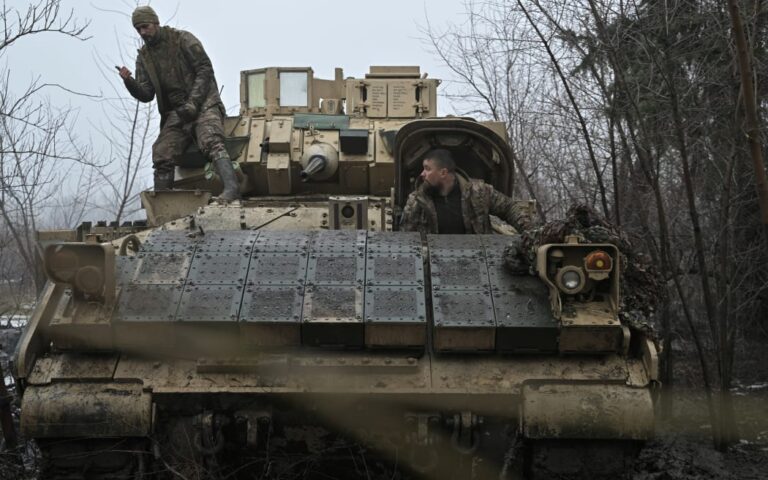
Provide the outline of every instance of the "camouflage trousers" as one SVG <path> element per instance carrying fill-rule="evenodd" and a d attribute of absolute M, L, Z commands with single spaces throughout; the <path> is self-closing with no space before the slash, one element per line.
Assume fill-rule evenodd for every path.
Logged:
<path fill-rule="evenodd" d="M 197 119 L 191 122 L 184 122 L 176 112 L 171 112 L 162 127 L 158 137 L 153 145 L 153 164 L 156 174 L 173 174 L 175 166 L 180 165 L 182 154 L 194 140 L 204 156 L 210 160 L 221 151 L 225 151 L 222 117 L 222 111 L 215 106 L 200 113 Z"/>

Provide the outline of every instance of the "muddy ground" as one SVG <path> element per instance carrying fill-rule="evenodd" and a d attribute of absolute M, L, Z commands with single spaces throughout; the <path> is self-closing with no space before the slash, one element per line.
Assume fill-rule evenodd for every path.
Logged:
<path fill-rule="evenodd" d="M 701 390 L 700 373 L 692 344 L 683 340 L 676 342 L 674 350 L 674 370 L 677 386 L 673 393 L 673 418 L 659 422 L 656 440 L 649 442 L 641 451 L 633 471 L 628 476 L 634 480 L 755 479 L 768 479 L 768 350 L 764 346 L 767 340 L 757 338 L 743 341 L 735 367 L 737 387 L 733 388 L 740 442 L 723 454 L 713 448 L 705 398 Z M 0 479 L 37 480 L 37 457 L 33 446 L 28 447 L 23 469 L 14 465 L 10 456 L 0 451 Z M 12 354 L 19 330 L 11 328 L 0 328 L 0 358 L 4 372 L 8 375 L 7 361 Z M 14 413 L 18 416 L 18 406 L 14 404 Z"/>
<path fill-rule="evenodd" d="M 768 349 L 764 348 L 768 341 L 760 332 L 752 338 L 742 339 L 739 346 L 734 367 L 735 386 L 732 388 L 739 442 L 726 452 L 721 453 L 714 449 L 713 445 L 705 395 L 703 394 L 700 369 L 694 345 L 682 335 L 675 342 L 673 350 L 673 370 L 676 386 L 672 394 L 673 402 L 673 417 L 669 420 L 659 420 L 656 440 L 648 443 L 641 452 L 635 466 L 633 480 L 744 479 L 768 479 Z"/>

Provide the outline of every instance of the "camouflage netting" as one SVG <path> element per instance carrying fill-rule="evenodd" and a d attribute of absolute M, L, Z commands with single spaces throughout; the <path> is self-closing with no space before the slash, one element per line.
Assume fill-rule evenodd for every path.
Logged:
<path fill-rule="evenodd" d="M 505 248 L 504 259 L 506 268 L 516 275 L 534 273 L 532 267 L 536 262 L 536 251 L 540 245 L 555 243 L 563 243 L 567 235 L 580 235 L 588 243 L 606 243 L 614 245 L 619 249 L 621 276 L 620 281 L 621 295 L 619 317 L 626 325 L 646 331 L 650 331 L 649 324 L 655 312 L 659 300 L 665 291 L 660 277 L 646 255 L 635 251 L 624 232 L 608 223 L 587 205 L 577 205 L 569 208 L 565 219 L 552 221 L 540 226 L 525 231 Z"/>

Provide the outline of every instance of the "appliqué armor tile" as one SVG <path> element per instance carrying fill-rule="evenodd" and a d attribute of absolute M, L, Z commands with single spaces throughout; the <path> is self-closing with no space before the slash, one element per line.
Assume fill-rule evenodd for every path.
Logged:
<path fill-rule="evenodd" d="M 356 286 L 316 286 L 308 288 L 304 300 L 302 334 L 302 343 L 306 345 L 320 345 L 340 347 L 361 347 L 364 343 L 363 304 L 363 296 L 362 287 Z"/>
<path fill-rule="evenodd" d="M 373 348 L 382 347 L 424 348 L 426 340 L 426 334 L 427 324 L 424 291 L 422 287 L 371 286 L 365 289 L 365 329 L 366 345 Z"/>
<path fill-rule="evenodd" d="M 218 286 L 204 285 L 188 285 L 184 290 L 177 314 L 177 320 L 185 322 L 236 322 L 243 293 L 243 288 L 239 286 L 227 285 Z"/>
<path fill-rule="evenodd" d="M 150 351 L 167 350 L 173 347 L 176 341 L 175 331 L 176 327 L 175 317 L 183 291 L 183 287 L 179 285 L 129 285 L 122 287 L 113 321 L 115 347 L 119 349 L 137 350 L 137 346 Z"/>
<path fill-rule="evenodd" d="M 430 250 L 480 250 L 484 247 L 477 235 L 443 234 L 441 235 L 427 234 L 427 240 Z"/>
<path fill-rule="evenodd" d="M 132 322 L 169 322 L 174 319 L 181 297 L 183 289 L 177 285 L 128 285 L 122 287 L 115 315 L 115 321 Z"/>
<path fill-rule="evenodd" d="M 415 253 L 420 253 L 421 247 L 421 238 L 419 233 L 415 232 L 377 232 L 368 232 L 367 243 L 366 247 L 368 253 L 412 252 Z"/>
<path fill-rule="evenodd" d="M 298 323 L 301 319 L 303 300 L 303 288 L 294 286 L 248 286 L 245 292 L 240 313 L 240 320 L 246 322 L 293 322 Z"/>
<path fill-rule="evenodd" d="M 337 321 L 341 322 L 348 321 L 362 321 L 362 288 L 355 286 L 317 286 L 308 289 L 305 298 L 303 316 L 304 321 Z"/>
<path fill-rule="evenodd" d="M 177 252 L 175 253 L 139 253 L 138 258 L 139 264 L 132 282 L 134 284 L 151 285 L 160 285 L 165 284 L 182 285 L 186 280 L 189 268 L 192 258 L 192 254 L 187 252 Z"/>
<path fill-rule="evenodd" d="M 464 351 L 493 350 L 495 346 L 495 332 L 496 324 L 494 318 L 492 299 L 487 291 L 441 291 L 433 294 L 433 306 L 434 332 L 433 345 L 436 351 Z"/>
<path fill-rule="evenodd" d="M 349 253 L 353 253 L 364 252 L 366 244 L 366 230 L 322 230 L 317 232 L 312 240 L 310 249 L 312 253 L 340 252 Z"/>
<path fill-rule="evenodd" d="M 514 286 L 508 290 L 494 292 L 492 296 L 497 326 L 497 350 L 504 352 L 556 352 L 558 348 L 558 337 L 559 333 L 558 324 L 552 315 L 549 303 L 547 288 L 536 277 L 515 277 L 516 281 Z"/>
<path fill-rule="evenodd" d="M 328 252 L 326 253 L 311 254 L 309 258 L 307 278 L 307 283 L 317 285 L 355 285 L 360 284 L 364 281 L 365 271 L 364 266 L 365 258 L 363 254 L 353 253 Z"/>
<path fill-rule="evenodd" d="M 511 274 L 504 265 L 497 263 L 489 263 L 488 268 L 491 289 L 495 291 L 506 291 L 514 287 L 516 283 L 521 276 Z"/>
<path fill-rule="evenodd" d="M 425 299 L 423 288 L 410 286 L 405 287 L 399 286 L 370 286 L 365 288 L 365 317 L 368 322 L 405 322 L 426 323 Z"/>
<path fill-rule="evenodd" d="M 187 230 L 155 230 L 149 235 L 147 239 L 141 246 L 140 251 L 143 252 L 193 252 L 198 241 L 197 232 L 191 232 Z"/>
<path fill-rule="evenodd" d="M 260 232 L 258 237 L 254 243 L 254 253 L 261 252 L 296 252 L 307 251 L 311 240 L 313 236 L 313 232 L 305 231 L 291 231 L 265 230 Z"/>
<path fill-rule="evenodd" d="M 483 261 L 485 253 L 481 241 L 474 235 L 427 235 L 429 247 L 430 257 L 440 258 L 461 257 L 476 257 Z"/>
<path fill-rule="evenodd" d="M 303 304 L 303 288 L 294 286 L 248 286 L 244 294 L 240 314 L 240 330 L 243 341 L 248 345 L 264 347 L 295 346 L 300 344 L 301 319 Z"/>
<path fill-rule="evenodd" d="M 304 285 L 306 281 L 308 261 L 308 254 L 304 252 L 280 253 L 268 253 L 262 252 L 256 254 L 252 259 L 248 269 L 247 282 L 250 285 Z"/>
<path fill-rule="evenodd" d="M 491 234 L 487 235 L 481 235 L 481 241 L 484 245 L 486 258 L 489 265 L 494 264 L 501 264 L 503 252 L 507 245 L 509 245 L 518 235 L 514 236 L 508 235 Z"/>
<path fill-rule="evenodd" d="M 442 256 L 430 256 L 432 279 L 432 285 L 434 290 L 484 290 L 488 288 L 489 284 L 489 280 L 488 273 L 484 257 L 475 255 L 475 256 L 448 257 Z"/>
<path fill-rule="evenodd" d="M 419 254 L 410 252 L 395 252 L 385 253 L 368 253 L 367 257 L 365 278 L 367 285 L 424 285 L 423 259 Z"/>
<path fill-rule="evenodd" d="M 259 232 L 243 230 L 237 231 L 206 231 L 206 234 L 202 237 L 197 246 L 197 252 L 212 252 L 229 253 L 250 252 L 255 242 L 259 235 Z"/>
<path fill-rule="evenodd" d="M 250 260 L 250 252 L 246 251 L 235 253 L 205 252 L 198 250 L 195 254 L 192 260 L 189 274 L 187 280 L 187 284 L 194 285 L 242 285 L 245 283 Z"/>

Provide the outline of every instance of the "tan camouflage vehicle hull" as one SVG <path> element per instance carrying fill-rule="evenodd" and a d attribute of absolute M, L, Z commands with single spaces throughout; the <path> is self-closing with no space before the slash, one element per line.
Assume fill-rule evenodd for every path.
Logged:
<path fill-rule="evenodd" d="M 654 435 L 653 395 L 659 376 L 655 342 L 618 321 L 620 256 L 614 246 L 569 242 L 541 247 L 531 275 L 512 275 L 503 267 L 502 254 L 515 230 L 494 221 L 498 234 L 453 236 L 397 232 L 398 214 L 420 168 L 420 155 L 435 146 L 453 149 L 463 169 L 511 195 L 513 159 L 502 129 L 467 119 L 435 117 L 437 80 L 424 80 L 413 67 L 373 67 L 367 79 L 314 80 L 310 69 L 267 69 L 243 72 L 241 117 L 228 120 L 232 133 L 228 145 L 243 175 L 244 201 L 230 205 L 211 204 L 202 167 L 191 166 L 176 173 L 179 190 L 143 193 L 149 226 L 84 226 L 73 232 L 41 232 L 45 270 L 50 280 L 20 342 L 15 359 L 15 375 L 23 387 L 21 433 L 37 441 L 46 459 L 46 478 L 224 478 L 373 477 L 498 478 L 614 475 L 625 468 L 638 444 Z M 306 74 L 307 105 L 287 106 L 280 104 L 281 74 Z M 576 271 L 585 284 L 573 289 L 562 279 L 565 271 Z M 337 99 L 345 99 L 348 115 L 342 115 Z M 596 252 L 609 263 L 590 264 Z"/>

